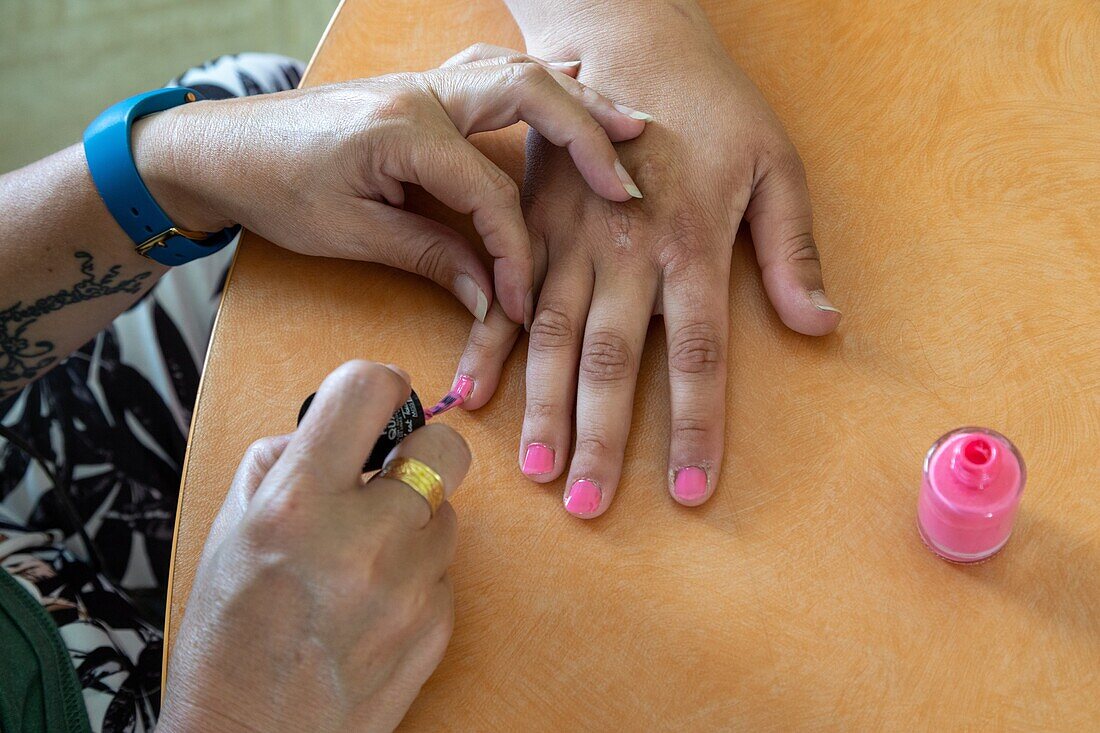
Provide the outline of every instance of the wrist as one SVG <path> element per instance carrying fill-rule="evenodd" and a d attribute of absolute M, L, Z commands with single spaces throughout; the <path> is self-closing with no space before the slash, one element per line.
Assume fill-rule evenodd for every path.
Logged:
<path fill-rule="evenodd" d="M 256 728 L 230 717 L 169 697 L 162 708 L 157 725 L 157 731 L 161 733 L 258 733 Z"/>
<path fill-rule="evenodd" d="M 212 181 L 216 175 L 216 163 L 202 155 L 204 134 L 200 127 L 210 114 L 195 115 L 187 108 L 196 105 L 208 106 L 212 102 L 199 102 L 147 116 L 134 123 L 131 133 L 131 148 L 137 170 L 153 198 L 177 227 L 198 232 L 216 232 L 234 224 L 221 211 Z"/>
<path fill-rule="evenodd" d="M 714 35 L 705 15 L 694 0 L 572 0 L 550 7 L 545 3 L 532 3 L 525 0 L 510 0 L 509 4 L 524 36 L 528 52 L 546 58 L 581 59 L 590 65 L 604 59 L 629 58 L 652 54 L 655 47 L 664 45 L 675 46 L 684 35 L 695 38 L 706 38 Z"/>

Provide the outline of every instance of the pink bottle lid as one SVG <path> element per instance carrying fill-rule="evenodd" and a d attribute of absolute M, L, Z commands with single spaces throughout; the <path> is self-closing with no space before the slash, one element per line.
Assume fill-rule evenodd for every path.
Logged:
<path fill-rule="evenodd" d="M 963 563 L 976 562 L 989 558 L 1003 547 L 1010 536 L 1026 479 L 1026 470 L 1022 457 L 1014 445 L 1000 433 L 985 428 L 967 427 L 949 432 L 934 443 L 925 458 L 923 476 L 918 502 L 918 525 L 923 541 L 936 553 L 947 560 Z"/>

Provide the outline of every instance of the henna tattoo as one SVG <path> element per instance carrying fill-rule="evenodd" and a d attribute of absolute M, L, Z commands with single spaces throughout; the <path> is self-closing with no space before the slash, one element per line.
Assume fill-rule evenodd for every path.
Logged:
<path fill-rule="evenodd" d="M 26 330 L 43 316 L 74 304 L 122 292 L 133 294 L 140 292 L 143 282 L 152 273 L 144 271 L 129 278 L 119 279 L 120 264 L 113 266 L 97 279 L 92 253 L 78 251 L 73 254 L 81 263 L 80 268 L 83 278 L 67 289 L 62 289 L 25 306 L 19 301 L 0 312 L 0 400 L 7 398 L 18 391 L 26 381 L 33 380 L 57 361 L 53 342 L 46 340 L 33 341 L 26 336 Z"/>

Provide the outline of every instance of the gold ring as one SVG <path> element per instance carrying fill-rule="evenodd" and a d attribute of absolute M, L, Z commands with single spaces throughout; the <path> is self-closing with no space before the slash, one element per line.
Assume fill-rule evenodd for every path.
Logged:
<path fill-rule="evenodd" d="M 385 478 L 401 482 L 421 495 L 428 503 L 432 516 L 444 501 L 444 486 L 442 478 L 436 471 L 426 464 L 414 458 L 406 457 L 397 457 L 385 465 L 372 479 Z"/>

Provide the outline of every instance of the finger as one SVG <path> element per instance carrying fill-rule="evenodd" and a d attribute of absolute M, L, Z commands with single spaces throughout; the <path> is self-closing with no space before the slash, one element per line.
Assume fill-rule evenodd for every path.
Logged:
<path fill-rule="evenodd" d="M 396 372 L 384 366 L 358 359 L 343 364 L 326 377 L 279 461 L 278 468 L 288 471 L 303 468 L 331 477 L 330 481 L 298 482 L 294 485 L 315 486 L 322 490 L 350 490 L 358 486 L 363 464 L 395 410 L 407 400 L 411 389 L 409 383 Z"/>
<path fill-rule="evenodd" d="M 503 310 L 515 323 L 524 323 L 524 306 L 532 287 L 532 256 L 529 235 L 521 210 L 519 190 L 515 182 L 468 141 L 452 129 L 442 132 L 447 143 L 441 148 L 437 137 L 429 148 L 424 138 L 425 149 L 407 157 L 412 167 L 400 167 L 396 174 L 401 180 L 421 186 L 444 205 L 460 213 L 471 214 L 474 227 L 482 238 L 486 250 L 495 258 L 493 283 Z"/>
<path fill-rule="evenodd" d="M 442 481 L 445 501 L 451 497 L 466 475 L 471 461 L 471 453 L 464 439 L 450 427 L 440 423 L 435 423 L 418 429 L 396 446 L 386 460 L 387 464 L 400 457 L 413 458 L 425 464 L 436 472 Z M 399 526 L 414 529 L 424 528 L 433 520 L 431 510 L 427 500 L 411 487 L 396 479 L 375 477 L 369 481 L 367 493 L 373 510 L 396 520 Z"/>
<path fill-rule="evenodd" d="M 797 155 L 792 151 L 782 155 L 766 169 L 756 186 L 745 215 L 750 224 L 751 232 L 766 291 L 781 320 L 791 329 L 807 335 L 824 335 L 834 330 L 839 323 L 840 312 L 825 295 L 819 253 L 813 235 L 811 205 L 803 167 Z"/>
<path fill-rule="evenodd" d="M 624 169 L 609 138 L 609 133 L 620 139 L 636 138 L 645 128 L 644 118 L 637 118 L 616 108 L 609 100 L 558 72 L 530 63 L 465 67 L 441 71 L 424 77 L 457 129 L 464 135 L 503 128 L 522 120 L 529 124 L 555 145 L 567 148 L 577 168 L 594 192 L 609 200 L 624 201 L 641 197 L 636 185 Z"/>
<path fill-rule="evenodd" d="M 374 201 L 362 200 L 364 211 L 364 239 L 375 261 L 418 274 L 431 280 L 452 293 L 478 321 L 484 321 L 492 300 L 492 279 L 471 242 L 451 228 L 422 216 Z"/>
<path fill-rule="evenodd" d="M 598 272 L 592 304 L 586 324 L 579 371 L 576 416 L 577 440 L 564 499 L 566 510 L 577 517 L 590 518 L 602 514 L 609 506 L 618 485 L 630 426 L 638 368 L 656 292 L 656 279 L 643 272 L 620 271 L 606 274 L 603 282 Z"/>
<path fill-rule="evenodd" d="M 204 557 L 215 551 L 229 531 L 237 525 L 245 514 L 249 504 L 261 482 L 278 460 L 291 440 L 292 435 L 280 435 L 262 438 L 253 443 L 247 450 L 239 465 L 224 501 L 212 525 L 203 550 Z"/>
<path fill-rule="evenodd" d="M 540 295 L 531 328 L 526 375 L 526 405 L 519 451 L 520 472 L 534 481 L 544 483 L 556 479 L 564 470 L 568 459 L 577 383 L 577 369 L 593 287 L 593 277 L 590 265 L 579 257 L 562 257 L 550 267 Z"/>
<path fill-rule="evenodd" d="M 442 64 L 441 68 L 463 65 L 476 65 L 518 63 L 534 63 L 554 69 L 571 76 L 575 76 L 580 66 L 580 61 L 551 61 L 527 54 L 508 48 L 485 43 L 477 43 L 453 56 Z"/>
<path fill-rule="evenodd" d="M 724 446 L 726 367 L 728 328 L 730 248 L 723 248 L 723 261 L 668 271 L 664 273 L 663 306 L 667 342 L 671 411 L 668 489 L 675 500 L 684 505 L 693 506 L 703 503 L 711 496 L 717 484 Z"/>
<path fill-rule="evenodd" d="M 498 304 L 494 304 L 484 322 L 474 322 L 465 349 L 460 359 L 454 385 L 464 377 L 472 382 L 472 388 L 460 407 L 467 410 L 475 410 L 485 405 L 496 391 L 505 361 L 513 349 L 521 327 L 508 319 Z"/>
<path fill-rule="evenodd" d="M 291 433 L 286 435 L 272 436 L 259 439 L 249 446 L 235 474 L 231 488 L 231 494 L 238 494 L 240 498 L 247 502 L 252 498 L 261 482 L 282 455 L 293 436 Z"/>
<path fill-rule="evenodd" d="M 444 576 L 453 563 L 457 547 L 458 529 L 458 517 L 450 502 L 445 502 L 420 532 L 415 543 L 416 563 L 428 580 L 438 580 Z"/>

